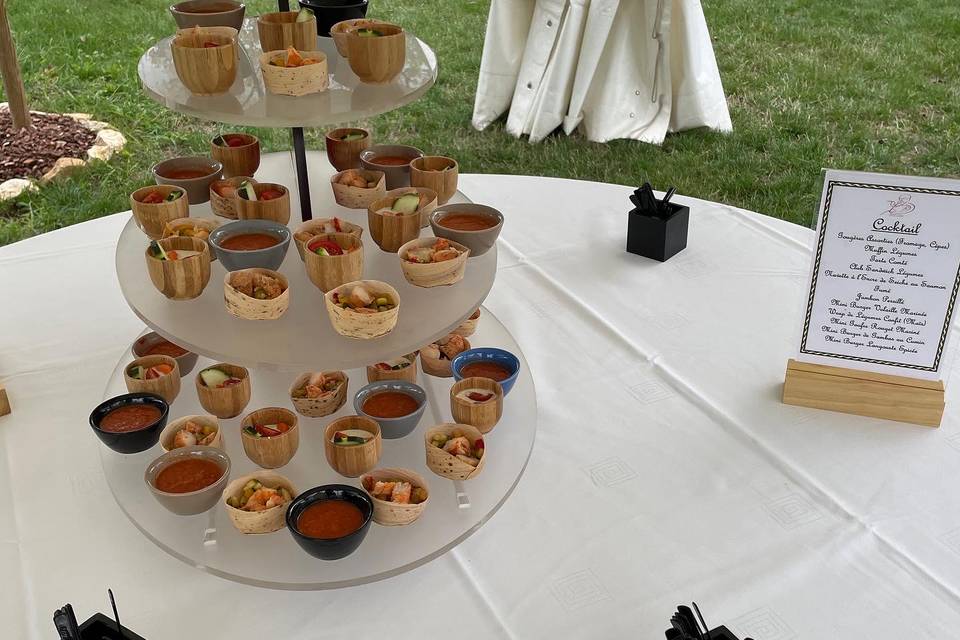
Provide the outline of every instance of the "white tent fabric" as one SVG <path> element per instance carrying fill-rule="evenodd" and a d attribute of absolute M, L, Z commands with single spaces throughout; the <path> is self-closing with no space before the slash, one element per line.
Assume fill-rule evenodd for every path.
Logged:
<path fill-rule="evenodd" d="M 581 126 L 588 139 L 599 142 L 625 138 L 660 144 L 667 132 L 702 127 L 730 132 L 732 125 L 700 0 L 493 0 L 490 8 L 472 124 L 482 130 L 509 110 L 505 129 L 514 136 L 529 135 L 531 142 L 538 142 L 560 126 L 568 135 Z"/>

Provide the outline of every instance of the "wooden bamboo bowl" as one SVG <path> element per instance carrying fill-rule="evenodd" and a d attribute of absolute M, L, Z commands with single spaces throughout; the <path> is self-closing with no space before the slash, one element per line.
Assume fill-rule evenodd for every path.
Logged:
<path fill-rule="evenodd" d="M 380 525 L 389 526 L 398 526 L 410 524 L 420 517 L 425 509 L 430 497 L 429 487 L 423 477 L 411 470 L 398 468 L 383 468 L 374 470 L 364 475 L 361 479 L 361 486 L 370 497 L 374 505 L 373 520 Z M 387 501 L 374 497 L 367 487 L 368 479 L 372 482 L 381 481 L 399 480 L 408 482 L 415 487 L 422 487 L 427 493 L 427 498 L 419 504 L 399 504 Z"/>
<path fill-rule="evenodd" d="M 236 79 L 239 56 L 239 47 L 237 43 L 237 30 L 230 27 L 201 27 L 179 30 L 171 42 L 171 51 L 176 72 L 182 83 L 193 93 L 199 95 L 213 95 L 225 93 L 232 85 Z M 213 47 L 203 47 L 204 42 L 215 42 L 218 46 Z"/>
<path fill-rule="evenodd" d="M 267 52 L 286 49 L 291 46 L 300 51 L 315 50 L 317 46 L 317 25 L 315 16 L 311 16 L 308 20 L 297 22 L 299 11 L 285 11 L 261 14 L 257 20 L 257 29 L 262 51 Z"/>
<path fill-rule="evenodd" d="M 212 210 L 215 215 L 233 220 L 238 219 L 237 206 L 238 197 L 236 195 L 228 196 L 221 196 L 215 189 L 223 185 L 229 185 L 238 188 L 243 182 L 248 181 L 256 186 L 259 183 L 251 177 L 245 176 L 234 176 L 234 177 L 212 182 L 210 186 L 210 205 Z"/>
<path fill-rule="evenodd" d="M 363 256 L 363 242 L 356 236 L 349 233 L 333 233 L 316 235 L 305 243 L 304 263 L 308 277 L 313 284 L 325 293 L 347 282 L 355 281 L 362 278 L 364 261 Z M 321 256 L 310 249 L 312 244 L 321 240 L 326 240 L 334 242 L 344 249 L 345 253 L 337 256 Z"/>
<path fill-rule="evenodd" d="M 152 240 L 161 239 L 166 223 L 176 219 L 184 218 L 189 216 L 189 203 L 186 192 L 183 188 L 171 185 L 157 185 L 142 188 L 137 190 L 130 195 L 130 201 L 132 213 L 137 226 Z M 152 191 L 158 191 L 166 198 L 171 192 L 180 192 L 181 196 L 172 201 L 157 203 L 146 203 L 139 201 Z"/>
<path fill-rule="evenodd" d="M 319 61 L 312 64 L 296 67 L 282 67 L 270 64 L 271 61 L 287 54 L 285 50 L 274 50 L 262 54 L 260 58 L 260 65 L 263 76 L 265 88 L 271 93 L 279 95 L 296 96 L 301 96 L 319 92 L 326 90 L 329 82 L 326 55 L 321 51 L 300 51 L 304 58 L 313 58 Z"/>
<path fill-rule="evenodd" d="M 463 337 L 468 337 L 474 334 L 477 328 L 481 312 L 479 307 L 475 312 L 460 324 L 452 333 L 459 335 Z"/>
<path fill-rule="evenodd" d="M 423 156 L 410 161 L 410 178 L 411 186 L 428 188 L 437 193 L 437 201 L 439 205 L 446 204 L 457 191 L 459 166 L 456 160 L 442 156 Z"/>
<path fill-rule="evenodd" d="M 425 374 L 437 377 L 452 377 L 452 359 L 446 359 L 433 355 L 431 345 L 428 345 L 419 351 L 421 366 Z M 470 342 L 464 337 L 465 346 L 467 350 L 471 348 Z"/>
<path fill-rule="evenodd" d="M 335 23 L 330 29 L 330 35 L 339 54 L 344 57 L 348 57 L 348 52 L 346 32 L 350 27 L 367 28 L 378 21 L 370 19 L 363 18 L 345 20 Z"/>
<path fill-rule="evenodd" d="M 244 133 L 229 133 L 214 137 L 210 144 L 212 158 L 222 164 L 225 179 L 239 176 L 253 176 L 260 164 L 260 143 L 258 138 L 252 135 Z M 240 146 L 233 146 L 216 144 L 215 139 L 220 138 L 224 140 L 224 136 L 237 137 L 241 138 L 245 143 Z"/>
<path fill-rule="evenodd" d="M 271 469 L 282 467 L 290 461 L 298 449 L 299 439 L 298 417 L 286 408 L 272 407 L 256 410 L 246 415 L 240 422 L 241 439 L 245 453 L 249 459 L 262 468 Z M 286 432 L 276 436 L 257 438 L 244 433 L 243 428 L 260 424 L 274 424 L 281 422 L 289 425 L 290 429 Z"/>
<path fill-rule="evenodd" d="M 381 213 L 381 209 L 390 208 L 400 195 L 393 195 L 401 189 L 389 191 L 385 197 L 375 200 L 368 206 L 368 225 L 371 236 L 376 244 L 383 250 L 394 254 L 404 244 L 420 237 L 420 213 L 394 215 Z"/>
<path fill-rule="evenodd" d="M 305 245 L 307 241 L 316 235 L 328 233 L 324 230 L 326 224 L 331 222 L 336 218 L 325 218 L 323 219 L 316 219 L 305 222 L 298 226 L 293 236 L 301 260 L 305 260 Z M 362 235 L 364 227 L 339 219 L 339 222 L 342 232 L 351 234 L 355 236 L 359 239 Z"/>
<path fill-rule="evenodd" d="M 262 219 L 271 220 L 283 224 L 288 224 L 290 217 L 290 196 L 289 191 L 285 186 L 274 183 L 254 183 L 253 187 L 259 199 L 254 201 L 241 197 L 238 192 L 235 202 L 238 219 Z M 281 191 L 283 195 L 281 197 L 269 200 L 260 200 L 260 195 L 267 190 L 274 190 Z"/>
<path fill-rule="evenodd" d="M 429 218 L 437 206 L 437 193 L 431 189 L 424 187 L 412 187 L 401 187 L 388 191 L 382 199 L 372 202 L 371 205 L 377 205 L 375 211 L 387 207 L 391 207 L 394 201 L 401 196 L 410 193 L 417 193 L 420 197 L 420 202 L 418 212 L 420 217 L 419 224 L 421 228 L 429 227 Z"/>
<path fill-rule="evenodd" d="M 490 432 L 497 424 L 502 416 L 504 395 L 502 387 L 498 382 L 487 378 L 477 377 L 463 379 L 455 383 L 450 389 L 450 404 L 452 417 L 457 423 L 473 425 L 483 434 Z M 472 403 L 456 396 L 461 390 L 475 388 L 494 393 L 495 397 L 488 401 L 481 403 Z"/>
<path fill-rule="evenodd" d="M 359 209 L 367 208 L 371 203 L 386 196 L 385 174 L 381 171 L 358 169 L 349 169 L 335 174 L 331 177 L 331 186 L 333 190 L 335 201 L 340 205 L 348 208 Z M 374 187 L 361 187 L 337 183 L 346 171 L 357 171 L 368 183 L 373 182 Z"/>
<path fill-rule="evenodd" d="M 153 284 L 165 297 L 175 300 L 186 300 L 196 298 L 202 293 L 210 278 L 211 253 L 207 241 L 189 237 L 172 237 L 156 241 L 165 251 L 174 250 L 185 250 L 200 251 L 198 255 L 178 260 L 161 260 L 150 255 L 148 247 L 144 252 L 148 273 Z"/>
<path fill-rule="evenodd" d="M 343 171 L 349 169 L 361 167 L 360 154 L 372 145 L 372 136 L 368 130 L 360 128 L 338 128 L 325 133 L 325 146 L 328 159 L 337 171 Z M 348 134 L 363 134 L 362 138 L 351 140 L 341 139 Z"/>
<path fill-rule="evenodd" d="M 324 448 L 327 461 L 334 470 L 347 477 L 357 477 L 372 470 L 380 460 L 382 449 L 382 436 L 379 424 L 370 418 L 355 415 L 340 418 L 331 422 L 326 428 L 324 434 Z M 373 437 L 363 444 L 351 446 L 335 445 L 332 441 L 333 435 L 338 431 L 347 429 L 358 429 L 371 433 Z"/>
<path fill-rule="evenodd" d="M 195 228 L 203 229 L 207 232 L 208 237 L 205 241 L 209 244 L 209 233 L 221 225 L 221 221 L 210 218 L 193 218 L 186 217 L 173 220 L 166 224 L 161 238 L 178 237 L 181 230 Z M 216 255 L 210 247 L 210 257 L 211 261 L 217 261 Z"/>
<path fill-rule="evenodd" d="M 433 245 L 438 238 L 430 237 L 416 239 L 402 245 L 398 251 L 398 255 L 403 275 L 409 283 L 419 287 L 427 288 L 452 285 L 463 279 L 470 251 L 466 246 L 453 241 L 448 241 L 450 246 L 462 252 L 456 259 L 433 263 L 414 263 L 406 259 L 407 252 L 413 249 Z"/>
<path fill-rule="evenodd" d="M 252 391 L 249 373 L 246 368 L 228 363 L 218 363 L 206 367 L 200 371 L 213 368 L 220 369 L 230 376 L 241 380 L 241 383 L 223 388 L 208 387 L 203 382 L 199 372 L 195 377 L 195 387 L 200 405 L 206 411 L 221 419 L 233 418 L 241 414 L 250 401 Z"/>
<path fill-rule="evenodd" d="M 304 385 L 312 374 L 308 372 L 302 374 L 295 379 L 289 391 L 292 404 L 298 413 L 307 417 L 322 417 L 333 414 L 345 404 L 350 379 L 344 371 L 325 371 L 321 373 L 326 377 L 335 377 L 341 379 L 341 384 L 333 393 L 317 398 L 293 398 L 293 392 Z"/>
<path fill-rule="evenodd" d="M 168 423 L 167 425 L 161 432 L 159 441 L 165 452 L 173 450 L 173 442 L 176 435 L 186 424 L 189 420 L 202 425 L 209 425 L 216 428 L 216 434 L 211 442 L 207 445 L 225 451 L 222 434 L 218 418 L 214 416 L 206 415 L 188 415 Z"/>
<path fill-rule="evenodd" d="M 431 436 L 441 433 L 450 437 L 454 431 L 459 430 L 473 443 L 478 439 L 482 439 L 482 433 L 475 427 L 471 425 L 454 423 L 444 423 L 426 430 L 424 435 L 426 452 L 426 464 L 428 468 L 439 476 L 453 480 L 465 480 L 475 477 L 481 473 L 488 453 L 485 449 L 478 465 L 474 467 L 460 460 L 456 457 L 431 444 Z"/>
<path fill-rule="evenodd" d="M 337 333 L 346 337 L 361 339 L 370 339 L 380 337 L 391 332 L 397 323 L 400 307 L 400 298 L 398 292 L 391 286 L 384 282 L 372 280 L 361 280 L 344 284 L 330 291 L 325 294 L 325 304 L 333 327 Z M 375 295 L 389 294 L 397 305 L 391 310 L 370 314 L 362 314 L 336 305 L 333 301 L 333 294 L 346 291 L 356 285 L 363 285 Z"/>
<path fill-rule="evenodd" d="M 406 38 L 403 29 L 396 25 L 382 22 L 376 22 L 366 27 L 353 26 L 346 29 L 347 57 L 351 68 L 362 82 L 376 84 L 389 82 L 403 70 L 405 64 Z M 378 37 L 363 37 L 356 34 L 360 28 L 372 28 L 384 34 Z"/>
<path fill-rule="evenodd" d="M 242 493 L 243 487 L 251 480 L 257 480 L 265 487 L 276 489 L 285 488 L 294 499 L 298 492 L 292 483 L 285 477 L 273 471 L 259 471 L 233 480 L 225 487 L 221 497 L 222 503 L 234 527 L 243 534 L 257 534 L 270 533 L 282 529 L 286 526 L 285 519 L 286 512 L 289 502 L 259 512 L 247 511 L 230 506 L 226 501 L 232 497 L 239 497 Z"/>
<path fill-rule="evenodd" d="M 179 366 L 174 358 L 162 355 L 152 355 L 135 359 L 124 367 L 124 380 L 129 393 L 151 393 L 161 396 L 167 403 L 172 405 L 180 391 L 181 385 Z M 149 380 L 140 380 L 132 378 L 129 374 L 131 368 L 137 366 L 151 367 L 160 364 L 166 364 L 172 366 L 172 371 L 168 374 Z"/>
<path fill-rule="evenodd" d="M 397 370 L 384 370 L 379 368 L 374 365 L 367 365 L 366 368 L 367 379 L 368 383 L 392 380 L 399 380 L 412 383 L 416 383 L 417 375 L 417 353 L 413 352 L 402 356 L 410 361 L 410 366 Z"/>
<path fill-rule="evenodd" d="M 227 310 L 236 317 L 249 320 L 272 320 L 277 319 L 285 313 L 289 305 L 290 292 L 288 279 L 281 273 L 267 269 L 257 268 L 251 268 L 225 273 L 224 278 L 224 299 Z M 240 292 L 231 285 L 232 277 L 246 272 L 255 273 L 260 273 L 280 279 L 285 289 L 277 298 L 262 300 L 248 296 Z"/>

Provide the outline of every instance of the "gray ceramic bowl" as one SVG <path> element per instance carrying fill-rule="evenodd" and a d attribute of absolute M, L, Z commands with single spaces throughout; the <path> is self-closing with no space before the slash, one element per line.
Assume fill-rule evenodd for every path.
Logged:
<path fill-rule="evenodd" d="M 487 252 L 495 243 L 502 229 L 504 217 L 499 211 L 489 206 L 470 203 L 448 204 L 437 208 L 430 214 L 430 225 L 435 236 L 452 240 L 468 247 L 471 251 L 471 256 L 478 256 Z M 497 223 L 490 228 L 476 231 L 467 231 L 451 229 L 443 226 L 440 223 L 445 216 L 458 213 L 482 215 L 495 219 Z"/>
<path fill-rule="evenodd" d="M 190 0 L 172 5 L 168 8 L 180 30 L 198 26 L 204 27 L 219 26 L 226 26 L 241 30 L 245 13 L 245 5 L 241 3 L 223 0 Z M 209 11 L 199 12 L 190 10 L 211 5 L 216 5 L 219 9 L 221 4 L 225 10 L 221 11 Z"/>
<path fill-rule="evenodd" d="M 222 450 L 207 446 L 189 446 L 172 450 L 155 459 L 146 469 L 144 479 L 150 491 L 158 502 L 168 510 L 178 515 L 195 515 L 207 511 L 219 502 L 222 492 L 229 480 L 231 464 L 228 456 Z M 169 493 L 158 490 L 154 484 L 159 473 L 167 467 L 189 457 L 195 457 L 207 459 L 217 463 L 223 470 L 222 476 L 215 482 L 200 490 L 186 493 Z"/>
<path fill-rule="evenodd" d="M 149 355 L 149 350 L 159 343 L 167 341 L 164 337 L 155 332 L 151 332 L 142 336 L 135 341 L 131 347 L 131 350 L 135 357 L 139 358 Z M 184 354 L 174 358 L 178 364 L 181 377 L 190 373 L 196 364 L 198 359 L 198 354 L 188 351 Z"/>
<path fill-rule="evenodd" d="M 291 232 L 285 225 L 269 220 L 252 219 L 234 221 L 222 225 L 209 234 L 209 242 L 214 252 L 226 270 L 231 271 L 257 267 L 277 271 L 284 260 L 291 241 Z M 235 234 L 260 233 L 270 235 L 279 239 L 280 243 L 264 249 L 245 251 L 225 249 L 219 243 Z"/>
<path fill-rule="evenodd" d="M 413 383 L 396 380 L 390 380 L 371 383 L 363 387 L 355 394 L 353 404 L 357 414 L 372 419 L 380 425 L 383 439 L 394 439 L 401 438 L 411 433 L 416 427 L 425 411 L 427 396 L 423 388 Z M 413 397 L 419 404 L 418 408 L 411 414 L 398 418 L 383 418 L 370 415 L 362 410 L 363 404 L 370 396 L 382 391 L 398 391 Z"/>
<path fill-rule="evenodd" d="M 386 188 L 390 190 L 402 187 L 410 186 L 410 168 L 409 163 L 402 165 L 388 165 L 376 164 L 373 160 L 378 156 L 384 157 L 389 156 L 400 156 L 411 160 L 424 156 L 423 152 L 415 147 L 404 145 L 374 145 L 361 152 L 360 157 L 361 167 L 368 170 L 383 171 L 385 175 Z"/>
<path fill-rule="evenodd" d="M 169 159 L 158 163 L 151 168 L 156 183 L 181 187 L 187 192 L 188 204 L 192 205 L 204 203 L 209 201 L 209 191 L 211 183 L 222 178 L 222 164 L 205 156 L 186 156 Z M 170 177 L 170 173 L 177 171 L 201 171 L 205 172 L 202 177 L 190 178 L 182 178 Z"/>

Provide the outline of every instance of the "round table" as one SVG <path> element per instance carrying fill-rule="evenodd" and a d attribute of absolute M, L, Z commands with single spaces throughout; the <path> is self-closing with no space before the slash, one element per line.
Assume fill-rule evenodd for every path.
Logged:
<path fill-rule="evenodd" d="M 113 588 L 124 623 L 148 639 L 182 635 L 238 638 L 431 637 L 456 633 L 459 638 L 661 637 L 677 604 L 697 601 L 711 626 L 725 624 L 742 639 L 791 640 L 834 638 L 953 638 L 960 621 L 960 514 L 953 489 L 960 480 L 960 434 L 955 387 L 948 378 L 947 412 L 940 430 L 781 405 L 778 396 L 787 358 L 796 350 L 796 326 L 809 267 L 811 231 L 731 207 L 677 196 L 691 207 L 689 248 L 662 264 L 624 253 L 628 187 L 545 178 L 464 175 L 459 186 L 470 199 L 502 209 L 507 219 L 499 247 L 496 283 L 484 303 L 521 345 L 537 388 L 538 444 L 512 497 L 475 535 L 428 565 L 377 583 L 322 593 L 268 590 L 229 582 L 177 562 L 145 539 L 117 508 L 103 475 L 97 443 L 85 422 L 116 362 L 143 326 L 126 306 L 112 271 L 114 246 L 128 213 L 97 220 L 0 249 L 0 270 L 8 303 L 0 314 L 0 378 L 10 396 L 14 414 L 0 419 L 0 576 L 5 638 L 49 638 L 51 611 L 70 600 L 81 617 L 109 609 L 105 589 Z"/>

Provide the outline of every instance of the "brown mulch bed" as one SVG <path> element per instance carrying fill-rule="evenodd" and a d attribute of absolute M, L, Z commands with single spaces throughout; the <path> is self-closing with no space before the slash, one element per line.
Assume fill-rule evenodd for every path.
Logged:
<path fill-rule="evenodd" d="M 87 150 L 91 147 L 96 137 L 96 133 L 88 129 L 72 118 L 53 114 L 32 114 L 32 127 L 15 132 L 12 128 L 12 119 L 8 110 L 0 110 L 0 182 L 13 178 L 41 178 L 60 157 L 72 157 L 85 159 Z"/>

